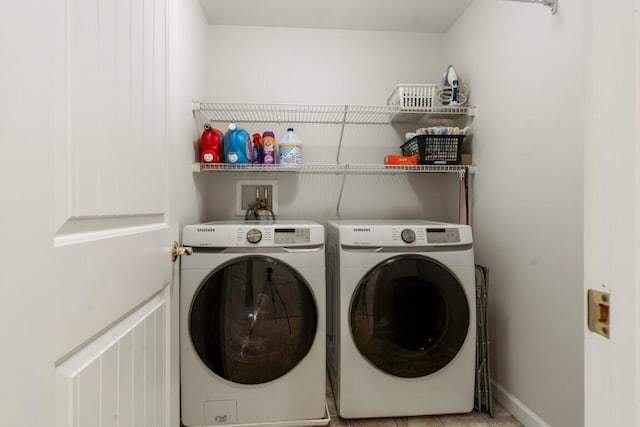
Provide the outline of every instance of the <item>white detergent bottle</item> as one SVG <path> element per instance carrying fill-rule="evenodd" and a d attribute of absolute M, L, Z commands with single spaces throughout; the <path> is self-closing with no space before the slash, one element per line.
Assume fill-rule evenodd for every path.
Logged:
<path fill-rule="evenodd" d="M 294 133 L 294 128 L 288 128 L 285 136 L 278 141 L 278 162 L 282 165 L 298 165 L 302 164 L 302 142 Z"/>

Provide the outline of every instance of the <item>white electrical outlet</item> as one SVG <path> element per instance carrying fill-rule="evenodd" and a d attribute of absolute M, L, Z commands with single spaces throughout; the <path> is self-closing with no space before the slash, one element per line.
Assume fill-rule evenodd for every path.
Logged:
<path fill-rule="evenodd" d="M 278 210 L 277 198 L 278 194 L 277 185 L 277 180 L 236 180 L 236 216 L 244 216 L 249 206 L 256 202 L 256 196 L 263 200 L 266 190 L 267 197 L 267 201 L 275 216 L 278 214 Z M 270 213 L 264 209 L 258 212 L 264 218 L 270 218 Z"/>

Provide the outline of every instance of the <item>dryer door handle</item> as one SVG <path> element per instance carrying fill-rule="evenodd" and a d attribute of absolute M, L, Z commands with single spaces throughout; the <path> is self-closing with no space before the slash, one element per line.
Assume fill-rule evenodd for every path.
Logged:
<path fill-rule="evenodd" d="M 383 247 L 367 247 L 357 246 L 341 245 L 342 250 L 349 252 L 358 253 L 375 253 L 380 252 L 385 248 Z"/>

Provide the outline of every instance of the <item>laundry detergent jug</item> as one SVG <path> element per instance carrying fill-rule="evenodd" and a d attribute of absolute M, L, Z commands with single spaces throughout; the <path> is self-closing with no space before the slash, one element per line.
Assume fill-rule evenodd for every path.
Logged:
<path fill-rule="evenodd" d="M 250 136 L 246 130 L 239 128 L 233 123 L 230 123 L 224 138 L 224 152 L 225 162 L 231 164 L 252 164 L 252 146 Z"/>
<path fill-rule="evenodd" d="M 302 142 L 294 133 L 294 128 L 288 128 L 287 133 L 278 143 L 278 163 L 285 165 L 298 165 L 302 164 Z"/>
<path fill-rule="evenodd" d="M 223 136 L 221 131 L 211 127 L 208 123 L 204 125 L 204 129 L 200 141 L 200 145 L 201 163 L 219 163 L 223 162 L 222 150 L 223 140 Z"/>

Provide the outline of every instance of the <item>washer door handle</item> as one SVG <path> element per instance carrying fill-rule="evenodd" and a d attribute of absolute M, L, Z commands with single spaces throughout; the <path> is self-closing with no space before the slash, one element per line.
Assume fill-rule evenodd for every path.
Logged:
<path fill-rule="evenodd" d="M 289 253 L 297 253 L 314 252 L 318 251 L 322 249 L 322 248 L 321 244 L 320 246 L 308 247 L 297 247 L 299 248 L 293 247 L 282 247 L 283 250 Z"/>

